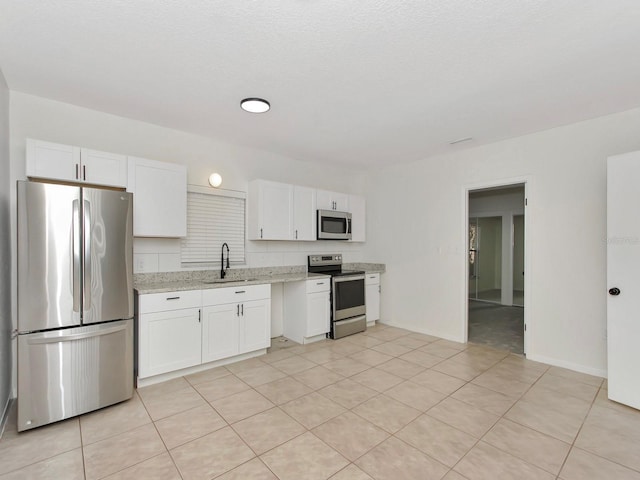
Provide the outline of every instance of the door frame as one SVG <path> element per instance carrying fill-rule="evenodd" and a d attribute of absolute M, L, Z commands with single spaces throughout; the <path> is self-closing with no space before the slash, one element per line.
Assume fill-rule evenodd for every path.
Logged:
<path fill-rule="evenodd" d="M 529 202 L 532 196 L 532 178 L 528 176 L 520 176 L 466 184 L 462 190 L 462 201 L 463 209 L 461 221 L 462 240 L 464 246 L 461 257 L 461 269 L 463 281 L 463 287 L 460 295 L 462 308 L 460 329 L 460 336 L 464 343 L 468 343 L 468 328 L 469 290 L 468 272 L 469 252 L 469 193 L 476 190 L 501 187 L 510 187 L 520 185 L 524 186 L 525 205 L 524 210 L 525 237 L 524 242 L 524 264 L 525 268 L 524 283 L 525 287 L 524 294 L 524 354 L 532 355 L 533 349 L 533 334 L 535 327 L 531 314 L 532 298 L 532 257 L 531 252 L 532 246 L 531 237 L 533 221 Z"/>

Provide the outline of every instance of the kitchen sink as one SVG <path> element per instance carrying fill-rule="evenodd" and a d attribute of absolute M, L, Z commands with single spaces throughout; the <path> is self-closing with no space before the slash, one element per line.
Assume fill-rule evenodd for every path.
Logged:
<path fill-rule="evenodd" d="M 256 278 L 240 279 L 230 278 L 226 278 L 224 279 L 218 279 L 202 282 L 205 284 L 215 284 L 234 283 L 241 283 L 259 280 Z"/>

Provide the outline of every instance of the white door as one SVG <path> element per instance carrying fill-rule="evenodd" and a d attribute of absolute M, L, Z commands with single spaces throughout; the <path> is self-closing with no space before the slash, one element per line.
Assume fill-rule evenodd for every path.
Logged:
<path fill-rule="evenodd" d="M 315 190 L 311 188 L 298 186 L 293 186 L 293 224 L 294 228 L 293 237 L 295 240 L 316 241 L 316 213 Z"/>
<path fill-rule="evenodd" d="M 200 312 L 197 308 L 144 314 L 140 316 L 139 360 L 139 377 L 142 378 L 193 366 L 201 363 L 201 335 Z"/>
<path fill-rule="evenodd" d="M 260 239 L 275 240 L 287 240 L 291 239 L 293 230 L 292 226 L 293 222 L 292 215 L 293 189 L 291 185 L 272 182 L 264 182 L 261 186 L 259 195 Z"/>
<path fill-rule="evenodd" d="M 202 362 L 204 363 L 233 356 L 238 354 L 240 313 L 240 304 L 236 303 L 211 306 L 207 306 L 203 308 L 202 317 Z"/>
<path fill-rule="evenodd" d="M 240 304 L 240 312 L 239 353 L 244 353 L 270 347 L 270 329 L 271 321 L 270 317 L 271 307 L 271 303 L 269 299 L 263 299 L 244 302 Z"/>
<path fill-rule="evenodd" d="M 640 377 L 637 372 L 640 361 L 640 314 L 640 218 L 637 213 L 637 208 L 640 203 L 640 151 L 611 157 L 607 160 L 607 282 L 608 294 L 607 307 L 608 369 L 608 396 L 612 400 L 640 409 Z"/>
<path fill-rule="evenodd" d="M 311 337 L 329 332 L 330 328 L 330 295 L 329 291 L 307 294 L 307 326 L 306 337 Z"/>

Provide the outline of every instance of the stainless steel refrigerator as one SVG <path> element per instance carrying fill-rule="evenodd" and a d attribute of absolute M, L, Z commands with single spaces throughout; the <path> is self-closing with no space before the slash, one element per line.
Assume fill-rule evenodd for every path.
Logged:
<path fill-rule="evenodd" d="M 18 430 L 22 431 L 84 413 L 131 398 L 133 391 L 132 199 L 130 192 L 34 182 L 18 182 Z"/>

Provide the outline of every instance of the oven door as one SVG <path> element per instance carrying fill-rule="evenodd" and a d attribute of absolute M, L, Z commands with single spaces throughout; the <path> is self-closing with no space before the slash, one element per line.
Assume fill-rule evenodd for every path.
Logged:
<path fill-rule="evenodd" d="M 332 277 L 332 282 L 333 300 L 332 305 L 334 322 L 361 315 L 365 315 L 366 311 L 365 306 L 365 275 L 349 275 L 347 276 L 338 276 Z"/>
<path fill-rule="evenodd" d="M 350 240 L 352 236 L 351 233 L 351 213 L 328 210 L 317 210 L 317 239 L 332 240 Z"/>

